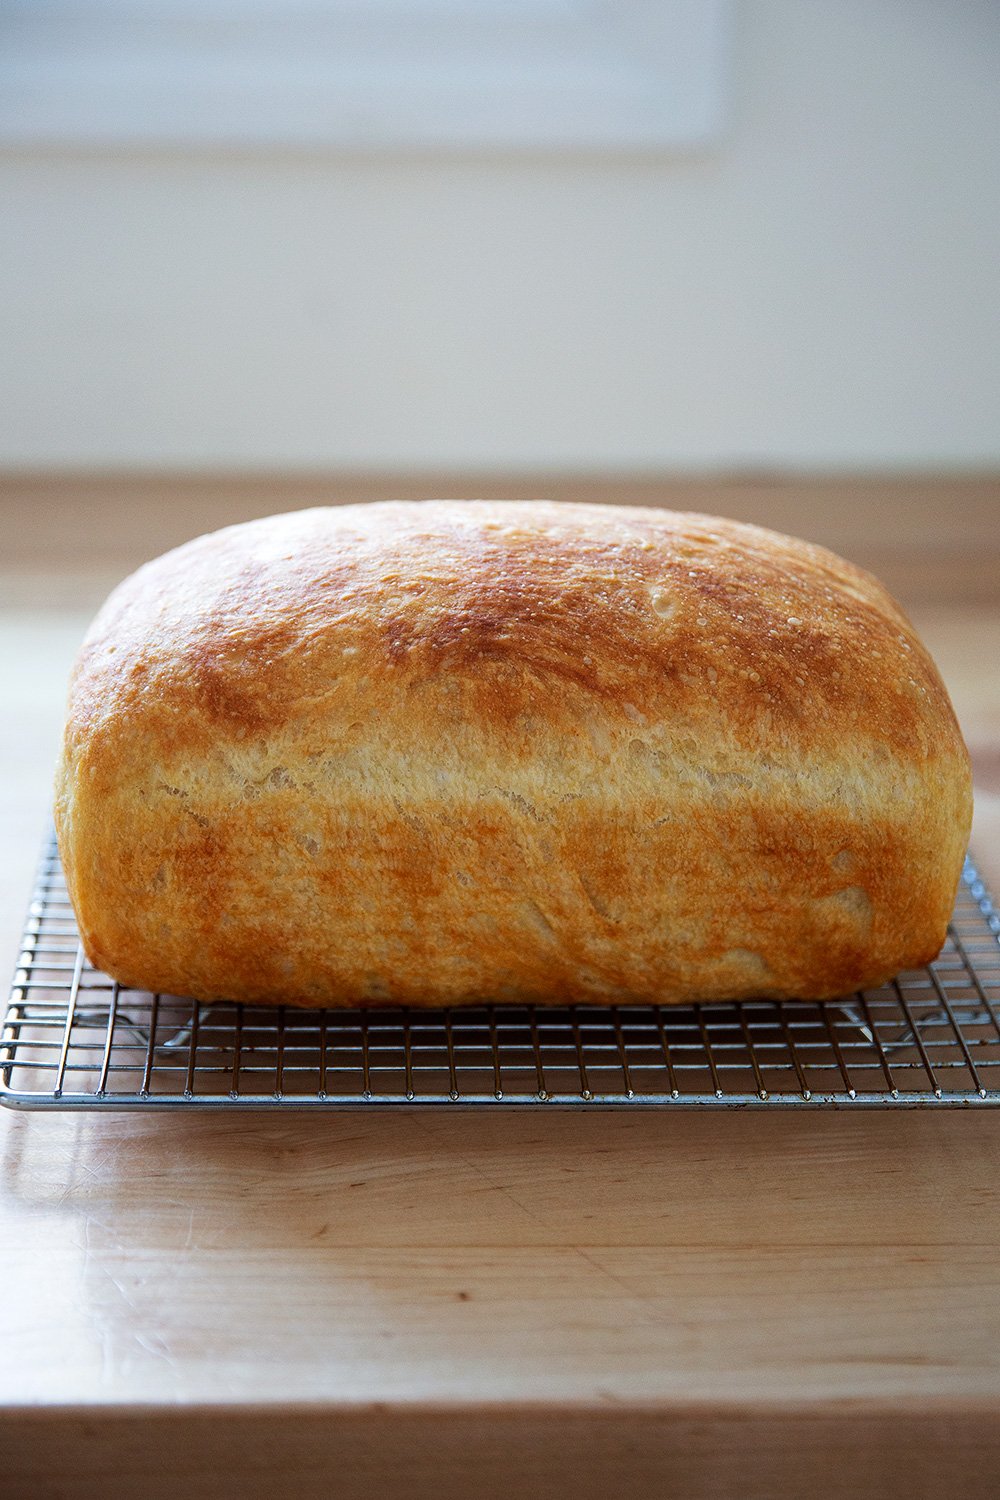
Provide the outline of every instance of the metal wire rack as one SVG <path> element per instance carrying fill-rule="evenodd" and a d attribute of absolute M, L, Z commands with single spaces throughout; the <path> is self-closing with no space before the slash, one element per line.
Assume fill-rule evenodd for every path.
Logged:
<path fill-rule="evenodd" d="M 936 962 L 882 987 L 826 1003 L 759 1001 L 688 1006 L 554 1007 L 481 1006 L 453 1010 L 323 1010 L 198 1002 L 125 989 L 89 965 L 82 950 L 53 837 L 43 855 L 0 1042 L 0 1102 L 20 1108 L 328 1108 L 400 1105 L 699 1107 L 1000 1105 L 1000 919 L 971 861 L 966 864 L 946 945 Z"/>

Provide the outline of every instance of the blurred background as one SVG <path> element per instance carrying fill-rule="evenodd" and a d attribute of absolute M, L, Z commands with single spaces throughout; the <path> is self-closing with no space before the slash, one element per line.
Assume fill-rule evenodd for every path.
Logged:
<path fill-rule="evenodd" d="M 19 470 L 577 472 L 853 472 L 980 469 L 1000 463 L 1000 172 L 1000 6 L 985 0 L 301 0 L 6 0 L 0 46 L 0 133 L 6 278 L 0 465 Z"/>
<path fill-rule="evenodd" d="M 399 490 L 576 479 L 632 479 L 977 476 L 1000 467 L 1000 8 L 991 0 L 165 0 L 6 0 L 0 19 L 0 184 L 5 284 L 0 361 L 0 468 L 6 475 L 336 477 L 338 490 L 377 475 Z"/>
<path fill-rule="evenodd" d="M 908 606 L 941 661 L 977 757 L 981 786 L 1000 782 L 1000 295 L 1000 7 L 991 0 L 203 0 L 7 0 L 0 13 L 0 235 L 4 267 L 0 343 L 0 491 L 3 684 L 21 713 L 6 750 L 43 801 L 67 666 L 87 616 L 114 581 L 144 558 L 205 529 L 270 510 L 392 495 L 534 494 L 685 506 L 751 519 L 820 540 L 881 573 Z M 12 816 L 35 838 L 40 811 L 20 794 Z"/>

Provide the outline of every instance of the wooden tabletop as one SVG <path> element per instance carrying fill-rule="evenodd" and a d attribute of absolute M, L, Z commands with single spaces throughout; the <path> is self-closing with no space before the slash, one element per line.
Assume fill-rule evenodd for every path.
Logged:
<path fill-rule="evenodd" d="M 1000 1111 L 852 1113 L 517 1113 L 418 1110 L 335 1115 L 0 1115 L 5 1331 L 0 1366 L 0 1494 L 43 1496 L 388 1496 L 429 1497 L 574 1496 L 995 1495 L 1000 1485 Z M 27 591 L 22 567 L 0 610 L 0 686 L 6 711 L 0 782 L 6 853 L 0 876 L 0 949 L 9 970 L 42 829 L 67 665 L 107 570 L 91 560 Z M 946 676 L 976 758 L 980 807 L 975 852 L 1000 889 L 1000 606 L 942 599 L 906 601 Z"/>

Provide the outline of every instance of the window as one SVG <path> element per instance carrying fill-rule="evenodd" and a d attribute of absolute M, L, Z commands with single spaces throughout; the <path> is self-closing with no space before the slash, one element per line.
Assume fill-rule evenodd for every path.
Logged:
<path fill-rule="evenodd" d="M 370 150 L 594 149 L 619 150 L 698 147 L 711 141 L 721 126 L 729 0 L 7 0 L 0 21 L 0 143 L 299 146 Z"/>

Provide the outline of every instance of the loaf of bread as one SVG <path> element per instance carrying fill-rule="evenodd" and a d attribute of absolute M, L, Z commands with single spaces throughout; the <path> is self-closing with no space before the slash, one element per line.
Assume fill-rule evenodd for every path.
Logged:
<path fill-rule="evenodd" d="M 714 997 L 834 997 L 933 959 L 944 939 L 971 820 L 969 758 L 939 674 L 902 611 L 874 578 L 822 549 L 750 525 L 667 511 L 555 503 L 445 502 L 358 505 L 282 515 L 204 536 L 145 566 L 116 589 L 91 628 L 74 671 L 55 803 L 59 845 L 85 948 L 92 962 L 129 986 L 192 996 L 327 1006 L 501 1002 L 681 1002 Z"/>

